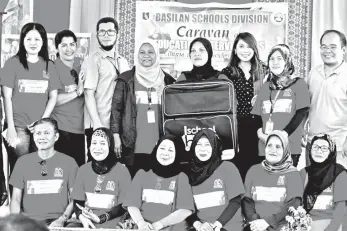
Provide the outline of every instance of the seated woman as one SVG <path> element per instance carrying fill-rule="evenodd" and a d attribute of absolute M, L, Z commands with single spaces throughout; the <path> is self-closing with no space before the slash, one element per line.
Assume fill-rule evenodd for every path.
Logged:
<path fill-rule="evenodd" d="M 129 172 L 125 166 L 117 161 L 114 151 L 114 141 L 113 136 L 109 129 L 105 128 L 98 128 L 93 133 L 91 141 L 90 150 L 92 161 L 85 164 L 78 170 L 73 189 L 72 197 L 74 200 L 74 209 L 77 217 L 82 224 L 69 224 L 68 227 L 72 227 L 97 228 L 114 228 L 118 223 L 121 215 L 125 213 L 122 204 L 131 182 L 131 177 Z"/>
<path fill-rule="evenodd" d="M 212 58 L 213 54 L 212 45 L 208 39 L 199 37 L 195 39 L 190 43 L 189 52 L 189 56 L 193 65 L 193 69 L 188 72 L 184 72 L 177 78 L 177 82 L 186 80 L 193 81 L 197 81 L 209 79 L 224 79 L 228 80 L 227 76 L 223 74 L 219 74 L 219 71 L 215 70 L 212 66 Z"/>
<path fill-rule="evenodd" d="M 205 231 L 214 230 L 242 230 L 242 220 L 240 208 L 241 198 L 244 193 L 244 188 L 241 177 L 238 170 L 234 164 L 230 162 L 221 160 L 221 147 L 217 136 L 211 129 L 203 129 L 196 134 L 193 139 L 190 151 L 192 155 L 192 160 L 189 175 L 189 179 L 193 192 L 196 212 L 187 218 L 188 228 L 190 230 Z"/>
<path fill-rule="evenodd" d="M 265 154 L 265 160 L 260 164 L 255 165 L 247 172 L 245 183 L 245 195 L 242 201 L 242 212 L 246 222 L 246 229 L 254 231 L 273 230 L 280 230 L 286 223 L 285 216 L 288 215 L 288 210 L 292 205 L 295 209 L 301 204 L 301 200 L 303 193 L 302 181 L 299 173 L 293 164 L 289 147 L 288 135 L 282 131 L 276 130 L 270 133 L 266 141 Z"/>
<path fill-rule="evenodd" d="M 179 156 L 185 154 L 184 144 L 181 137 L 163 136 L 158 142 L 151 154 L 151 169 L 146 172 L 142 169 L 138 171 L 133 180 L 131 187 L 123 204 L 140 230 L 169 230 L 172 228 L 175 230 L 184 230 L 184 225 L 183 221 L 194 211 L 194 206 L 192 193 L 188 178 L 180 169 L 180 160 Z"/>
<path fill-rule="evenodd" d="M 305 187 L 303 199 L 303 205 L 305 209 L 311 216 L 313 222 L 311 230 L 314 231 L 326 230 L 333 231 L 342 230 L 341 224 L 342 224 L 345 212 L 347 197 L 347 174 L 345 168 L 341 165 L 336 163 L 336 146 L 327 134 L 313 137 L 309 156 L 311 165 L 301 170 L 300 172 L 305 183 Z"/>

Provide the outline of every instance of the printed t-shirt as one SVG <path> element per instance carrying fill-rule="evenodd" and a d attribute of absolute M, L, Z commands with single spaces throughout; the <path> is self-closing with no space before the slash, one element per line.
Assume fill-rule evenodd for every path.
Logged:
<path fill-rule="evenodd" d="M 192 193 L 188 178 L 184 173 L 180 173 L 179 175 L 168 178 L 163 178 L 158 176 L 150 169 L 147 173 L 143 170 L 139 170 L 133 180 L 129 191 L 123 204 L 124 207 L 135 207 L 139 208 L 144 219 L 151 223 L 158 221 L 179 209 L 185 209 L 194 211 L 194 205 Z"/>
<path fill-rule="evenodd" d="M 346 188 L 347 180 L 347 173 L 344 171 L 339 174 L 336 178 L 334 183 L 323 191 L 317 198 L 313 208 L 310 212 L 310 215 L 314 222 L 316 220 L 331 219 L 333 218 L 333 214 L 336 202 L 347 201 L 347 186 Z M 303 168 L 300 172 L 302 178 L 302 182 L 305 182 L 307 174 L 306 170 Z"/>
<path fill-rule="evenodd" d="M 296 82 L 287 88 L 282 90 L 270 90 L 270 82 L 266 82 L 262 87 L 258 95 L 254 106 L 251 113 L 257 115 L 261 116 L 263 124 L 262 128 L 265 134 L 266 123 L 269 121 L 271 107 L 272 103 L 274 104 L 273 111 L 271 119 L 274 124 L 273 130 L 283 130 L 289 123 L 294 116 L 297 110 L 310 106 L 310 101 L 308 87 L 303 79 L 298 79 Z M 291 152 L 294 154 L 299 154 L 302 152 L 301 147 L 301 139 L 303 131 L 303 126 L 299 125 L 297 129 L 289 136 L 289 141 Z M 260 157 L 265 155 L 265 145 L 263 141 L 259 140 L 258 148 Z M 278 95 L 276 102 L 275 99 L 277 94 Z M 271 102 L 270 99 L 270 93 L 271 95 Z"/>
<path fill-rule="evenodd" d="M 84 97 L 78 97 L 64 104 L 60 105 L 56 105 L 52 113 L 51 117 L 57 121 L 59 129 L 65 131 L 72 133 L 79 134 L 84 134 L 84 122 L 83 118 L 84 110 Z M 58 90 L 58 94 L 61 94 L 73 92 L 71 88 L 77 86 L 74 77 L 70 74 L 71 69 L 66 65 L 58 58 L 55 62 L 56 69 L 61 82 L 62 88 Z M 80 71 L 80 64 L 81 60 L 76 58 L 74 62 L 73 68 L 78 74 Z"/>
<path fill-rule="evenodd" d="M 257 164 L 250 168 L 247 174 L 245 182 L 245 189 L 246 191 L 245 196 L 253 199 L 255 203 L 255 209 L 260 218 L 265 218 L 273 215 L 278 213 L 282 210 L 282 206 L 287 202 L 292 199 L 296 197 L 302 198 L 303 193 L 303 189 L 302 180 L 299 171 L 293 171 L 288 173 L 280 174 L 282 173 L 275 174 L 271 174 L 265 170 L 263 168 L 261 164 Z M 284 221 L 279 223 L 282 225 L 286 223 L 286 221 Z"/>
<path fill-rule="evenodd" d="M 38 220 L 55 219 L 62 215 L 68 204 L 68 192 L 73 186 L 78 166 L 73 158 L 61 153 L 57 152 L 50 158 L 46 160 L 47 175 L 42 177 L 41 172 L 42 167 L 39 162 L 42 161 L 37 152 L 35 152 L 23 156 L 18 159 L 16 163 L 9 182 L 14 187 L 23 190 L 22 204 L 24 213 L 31 218 Z"/>
<path fill-rule="evenodd" d="M 129 172 L 127 168 L 122 164 L 118 162 L 107 174 L 99 175 L 92 170 L 91 162 L 88 162 L 81 167 L 78 171 L 77 175 L 73 189 L 72 198 L 76 200 L 80 200 L 85 201 L 85 206 L 92 209 L 94 213 L 98 216 L 107 212 L 119 204 L 123 203 L 126 193 L 127 193 L 131 183 L 131 177 Z M 103 224 L 103 227 L 107 227 L 112 226 L 109 224 L 114 224 L 116 225 L 119 221 L 120 217 L 118 217 Z M 99 191 L 94 191 L 98 188 Z"/>
<path fill-rule="evenodd" d="M 40 58 L 38 62 L 34 63 L 28 62 L 28 70 L 25 69 L 17 57 L 13 57 L 5 63 L 0 81 L 0 85 L 2 85 L 13 89 L 12 97 L 12 101 L 14 125 L 17 127 L 24 128 L 28 125 L 41 118 L 45 110 L 49 97 L 49 93 L 53 90 L 61 89 L 61 87 L 54 63 L 50 61 L 48 64 L 48 72 L 46 72 L 46 63 Z"/>
<path fill-rule="evenodd" d="M 126 59 L 118 55 L 111 57 L 100 48 L 99 47 L 98 51 L 86 59 L 83 63 L 81 68 L 85 75 L 84 89 L 88 89 L 95 90 L 95 99 L 97 111 L 102 124 L 109 129 L 110 125 L 111 107 L 114 91 L 116 84 L 116 80 L 118 76 L 117 71 L 118 70 L 120 74 L 130 69 Z M 91 128 L 93 127 L 92 120 L 89 114 L 86 105 L 84 108 L 84 123 L 85 129 Z"/>
<path fill-rule="evenodd" d="M 228 205 L 230 200 L 240 195 L 244 194 L 244 188 L 241 177 L 238 170 L 233 163 L 224 161 L 215 171 L 211 176 L 202 183 L 198 185 L 192 187 L 195 205 L 197 211 L 197 215 L 200 220 L 204 222 L 215 222 L 220 216 Z M 242 225 L 243 223 L 241 213 L 241 209 L 239 209 L 227 224 L 223 228 L 227 230 L 241 230 Z"/>
<path fill-rule="evenodd" d="M 134 80 L 137 111 L 136 124 L 136 132 L 137 132 L 135 145 L 135 149 L 134 153 L 143 153 L 150 154 L 159 138 L 159 115 L 161 100 L 154 88 L 148 90 L 138 82 L 137 78 L 135 76 Z M 148 103 L 151 102 L 151 105 Z"/>

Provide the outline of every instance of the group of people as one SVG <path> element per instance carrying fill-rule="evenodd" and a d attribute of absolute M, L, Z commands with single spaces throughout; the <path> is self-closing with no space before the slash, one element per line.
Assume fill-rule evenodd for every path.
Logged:
<path fill-rule="evenodd" d="M 280 230 L 286 223 L 289 208 L 302 205 L 314 220 L 312 230 L 341 230 L 347 201 L 347 175 L 346 171 L 347 161 L 347 80 L 343 79 L 347 66 L 343 59 L 346 48 L 346 38 L 340 31 L 326 30 L 320 41 L 323 66 L 312 69 L 308 77 L 296 76 L 290 48 L 284 44 L 277 44 L 271 49 L 266 64 L 260 60 L 256 40 L 250 32 L 239 33 L 234 42 L 228 66 L 219 72 L 212 67 L 213 48 L 207 38 L 196 38 L 190 43 L 189 54 L 194 69 L 183 73 L 176 79 L 161 69 L 158 45 L 155 40 L 143 40 L 135 54 L 134 67 L 130 69 L 127 60 L 118 54 L 115 47 L 119 29 L 115 19 L 107 17 L 99 20 L 96 27 L 99 50 L 83 61 L 75 57 L 77 38 L 71 30 L 64 30 L 56 34 L 55 43 L 58 52 L 56 61 L 49 60 L 47 48 L 47 35 L 43 26 L 37 23 L 28 23 L 22 27 L 18 53 L 6 62 L 0 76 L 5 113 L 4 140 L 8 155 L 10 170 L 11 213 L 23 213 L 52 227 L 116 228 L 148 230 L 195 230 L 199 231 L 226 230 Z M 209 129 L 202 129 L 195 135 L 189 151 L 185 150 L 182 138 L 163 134 L 161 113 L 162 95 L 165 86 L 181 81 L 202 81 L 215 79 L 233 82 L 236 94 L 239 150 L 232 161 L 222 161 L 223 143 L 215 132 Z M 310 126 L 306 148 L 307 167 L 300 171 L 296 169 L 301 152 L 301 139 L 308 116 Z M 9 198 L 3 172 L 0 176 L 2 204 Z M 182 159 L 189 160 L 188 167 L 182 165 Z M 88 147 L 85 151 L 85 135 Z"/>

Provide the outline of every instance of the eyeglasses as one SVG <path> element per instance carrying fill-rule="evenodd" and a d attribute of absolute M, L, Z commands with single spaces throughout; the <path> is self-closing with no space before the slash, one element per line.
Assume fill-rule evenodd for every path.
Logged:
<path fill-rule="evenodd" d="M 94 189 L 95 194 L 96 193 L 100 193 L 101 191 L 101 185 L 105 179 L 105 176 L 98 175 L 97 179 L 97 183 Z"/>
<path fill-rule="evenodd" d="M 45 176 L 49 173 L 47 171 L 46 160 L 43 160 L 38 163 L 41 165 L 41 175 L 44 176 Z"/>
<path fill-rule="evenodd" d="M 71 76 L 73 76 L 75 80 L 75 83 L 78 84 L 78 74 L 76 70 L 72 69 L 70 71 Z"/>
<path fill-rule="evenodd" d="M 324 51 L 330 50 L 333 51 L 337 50 L 338 47 L 334 45 L 330 46 L 322 45 L 321 44 L 320 49 Z"/>
<path fill-rule="evenodd" d="M 115 30 L 110 30 L 104 31 L 106 30 L 101 30 L 96 33 L 100 36 L 105 36 L 107 32 L 108 37 L 109 36 L 113 36 L 117 34 L 117 31 Z"/>
<path fill-rule="evenodd" d="M 326 146 L 312 145 L 312 150 L 314 151 L 318 151 L 319 149 L 323 152 L 329 152 L 329 148 L 330 147 Z"/>

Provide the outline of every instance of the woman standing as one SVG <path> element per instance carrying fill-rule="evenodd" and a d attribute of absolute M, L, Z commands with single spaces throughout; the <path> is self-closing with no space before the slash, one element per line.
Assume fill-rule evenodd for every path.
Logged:
<path fill-rule="evenodd" d="M 247 32 L 244 32 L 237 35 L 232 49 L 230 61 L 227 67 L 223 69 L 221 73 L 225 74 L 234 84 L 236 91 L 236 95 L 238 103 L 237 108 L 238 135 L 239 151 L 233 161 L 238 168 L 244 181 L 246 174 L 250 167 L 261 162 L 263 158 L 259 157 L 258 152 L 258 142 L 257 131 L 261 126 L 261 119 L 250 114 L 256 97 L 262 85 L 265 74 L 266 68 L 259 59 L 259 53 L 257 47 L 257 43 L 253 35 Z"/>
<path fill-rule="evenodd" d="M 57 33 L 55 37 L 55 45 L 58 51 L 55 64 L 62 87 L 58 92 L 57 102 L 51 117 L 57 121 L 59 130 L 59 138 L 55 145 L 55 150 L 70 156 L 75 159 L 78 165 L 81 166 L 85 163 L 85 149 L 84 124 L 84 99 L 83 94 L 84 90 L 83 85 L 83 75 L 79 76 L 80 70 L 81 59 L 76 57 L 77 41 L 76 35 L 71 30 L 64 30 Z"/>
<path fill-rule="evenodd" d="M 293 163 L 295 167 L 297 166 L 302 149 L 301 148 L 301 138 L 303 131 L 303 125 L 302 123 L 309 109 L 310 103 L 310 98 L 307 83 L 301 78 L 293 76 L 295 70 L 289 47 L 284 44 L 280 44 L 273 47 L 269 53 L 268 60 L 270 71 L 267 82 L 261 88 L 251 113 L 262 118 L 263 127 L 258 129 L 259 145 L 259 154 L 263 157 L 265 148 L 265 142 L 267 139 L 269 133 L 274 130 L 283 130 L 289 135 L 290 148 L 292 155 Z"/>
<path fill-rule="evenodd" d="M 6 119 L 4 128 L 7 128 L 6 142 L 5 142 L 8 154 L 11 171 L 12 171 L 17 158 L 35 150 L 36 148 L 31 136 L 32 125 L 36 120 L 50 116 L 56 103 L 58 91 L 61 87 L 53 62 L 49 60 L 47 44 L 47 35 L 43 25 L 36 23 L 28 23 L 22 27 L 20 36 L 19 49 L 18 53 L 5 63 L 0 81 L 3 91 Z"/>
<path fill-rule="evenodd" d="M 212 46 L 209 40 L 199 37 L 195 39 L 190 43 L 189 52 L 189 56 L 193 65 L 193 70 L 186 72 L 182 72 L 182 74 L 178 77 L 177 82 L 186 80 L 191 81 L 197 81 L 211 79 L 227 79 L 227 77 L 223 75 L 219 75 L 219 71 L 215 70 L 212 66 L 212 61 L 213 53 Z"/>
<path fill-rule="evenodd" d="M 72 197 L 74 200 L 74 209 L 77 217 L 82 224 L 71 223 L 68 227 L 101 228 L 114 228 L 118 224 L 121 215 L 125 213 L 122 204 L 131 182 L 131 178 L 129 172 L 125 166 L 118 162 L 114 153 L 114 141 L 112 133 L 106 128 L 98 128 L 93 133 L 91 142 L 90 151 L 92 157 L 92 161 L 85 164 L 78 170 L 73 189 Z"/>
<path fill-rule="evenodd" d="M 175 81 L 170 75 L 161 70 L 159 60 L 159 48 L 156 42 L 152 40 L 146 40 L 140 45 L 135 61 L 136 65 L 133 69 L 123 73 L 118 78 L 112 101 L 111 116 L 111 122 L 110 127 L 115 139 L 115 150 L 117 155 L 121 154 L 123 163 L 127 165 L 133 178 L 138 169 L 149 169 L 150 161 L 150 155 L 159 137 L 162 125 L 161 118 L 161 97 L 163 90 L 166 85 L 171 84 Z"/>
<path fill-rule="evenodd" d="M 133 181 L 124 204 L 127 208 L 133 220 L 137 225 L 139 230 L 184 230 L 184 221 L 194 210 L 193 198 L 191 188 L 189 184 L 188 177 L 181 171 L 180 164 L 181 158 L 185 153 L 183 140 L 179 137 L 174 137 L 167 134 L 159 140 L 151 155 L 151 163 L 150 170 L 146 172 L 142 170 L 138 171 Z"/>
<path fill-rule="evenodd" d="M 329 230 L 333 231 L 342 230 L 342 224 L 346 209 L 347 194 L 347 190 L 346 186 L 347 182 L 347 176 L 346 169 L 341 165 L 336 163 L 336 157 L 337 155 L 336 146 L 328 135 L 324 134 L 313 137 L 309 152 L 309 157 L 311 165 L 301 170 L 300 172 L 305 183 L 304 188 L 303 205 L 306 211 L 310 214 L 313 221 L 311 231 L 320 231 Z"/>
<path fill-rule="evenodd" d="M 242 220 L 240 206 L 241 198 L 244 193 L 244 187 L 239 172 L 233 163 L 221 160 L 221 150 L 220 143 L 216 134 L 211 129 L 203 129 L 196 134 L 193 139 L 190 151 L 192 156 L 191 167 L 188 174 L 190 184 L 192 187 L 196 212 L 187 218 L 188 229 L 197 231 L 214 230 L 242 230 Z"/>
<path fill-rule="evenodd" d="M 280 230 L 286 223 L 285 216 L 289 214 L 288 210 L 290 206 L 296 207 L 300 205 L 303 192 L 302 180 L 298 171 L 293 165 L 290 151 L 288 138 L 285 132 L 276 130 L 270 133 L 266 141 L 265 156 L 265 160 L 260 164 L 255 165 L 248 171 L 245 182 L 245 195 L 242 201 L 242 212 L 248 228 L 253 231 L 262 230 Z"/>

